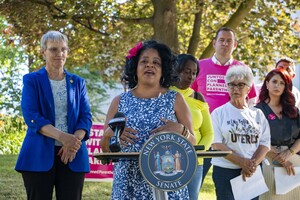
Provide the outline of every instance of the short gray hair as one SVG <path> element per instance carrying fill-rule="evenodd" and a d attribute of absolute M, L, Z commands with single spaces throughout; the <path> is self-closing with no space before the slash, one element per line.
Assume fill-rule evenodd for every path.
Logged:
<path fill-rule="evenodd" d="M 62 41 L 66 43 L 68 46 L 68 40 L 66 36 L 67 35 L 65 35 L 58 31 L 48 31 L 47 33 L 42 36 L 41 41 L 41 45 L 42 49 L 46 49 L 47 47 L 47 42 L 49 41 L 53 41 L 58 42 Z"/>
<path fill-rule="evenodd" d="M 249 86 L 251 86 L 253 83 L 253 74 L 251 70 L 248 66 L 240 65 L 232 65 L 228 70 L 225 76 L 225 80 L 226 84 L 230 83 L 231 82 L 238 81 L 242 81 Z"/>

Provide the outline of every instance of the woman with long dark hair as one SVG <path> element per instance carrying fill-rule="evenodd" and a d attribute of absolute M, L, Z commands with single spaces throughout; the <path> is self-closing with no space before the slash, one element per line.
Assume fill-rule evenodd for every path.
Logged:
<path fill-rule="evenodd" d="M 284 195 L 275 195 L 274 172 L 274 167 L 284 167 L 288 175 L 295 175 L 295 171 L 294 167 L 297 166 L 296 159 L 300 160 L 300 156 L 297 156 L 300 150 L 300 129 L 299 112 L 295 105 L 295 98 L 292 92 L 292 81 L 288 72 L 282 69 L 274 69 L 268 73 L 264 81 L 259 97 L 259 103 L 255 106 L 262 110 L 270 125 L 271 141 L 272 148 L 267 154 L 270 165 L 263 165 L 263 171 L 266 182 L 270 190 L 259 198 L 262 199 L 273 199 L 271 200 L 280 199 L 297 199 L 300 191 L 300 186 Z"/>

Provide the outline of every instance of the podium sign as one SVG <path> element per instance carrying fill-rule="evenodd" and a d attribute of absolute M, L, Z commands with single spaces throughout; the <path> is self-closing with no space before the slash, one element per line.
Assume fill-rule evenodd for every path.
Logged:
<path fill-rule="evenodd" d="M 85 181 L 98 181 L 107 182 L 105 181 L 111 182 L 113 179 L 113 166 L 112 164 L 106 165 L 102 165 L 100 161 L 92 155 L 101 153 L 100 140 L 102 139 L 104 130 L 103 131 L 104 125 L 100 123 L 93 123 L 90 134 L 90 139 L 86 141 L 86 143 L 88 151 L 90 167 L 90 172 L 86 174 L 85 179 Z"/>
<path fill-rule="evenodd" d="M 163 132 L 153 136 L 144 144 L 139 157 L 139 163 L 141 172 L 145 180 L 153 187 L 163 191 L 172 191 L 177 190 L 187 185 L 194 175 L 196 171 L 197 165 L 197 155 L 194 146 L 184 137 L 176 133 L 168 132 Z"/>

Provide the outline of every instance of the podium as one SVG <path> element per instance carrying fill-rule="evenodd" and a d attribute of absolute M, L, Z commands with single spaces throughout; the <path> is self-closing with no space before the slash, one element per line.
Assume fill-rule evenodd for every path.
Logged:
<path fill-rule="evenodd" d="M 102 161 L 107 160 L 109 161 L 110 160 L 116 161 L 122 158 L 129 159 L 127 160 L 134 159 L 138 160 L 140 155 L 140 152 L 104 152 L 102 153 L 98 153 L 93 155 L 93 156 Z M 196 153 L 197 157 L 206 158 L 219 157 L 223 157 L 228 155 L 232 153 L 232 151 L 219 151 L 209 150 L 207 151 L 200 151 L 202 152 L 197 151 Z"/>
<path fill-rule="evenodd" d="M 203 158 L 214 157 L 222 157 L 232 153 L 231 151 L 199 151 L 200 149 L 204 150 L 204 146 L 194 146 L 184 137 L 176 133 L 168 132 L 163 132 L 154 135 L 147 140 L 143 146 L 140 152 L 110 152 L 94 154 L 93 156 L 102 161 L 102 163 L 118 162 L 118 160 L 139 160 L 139 168 L 144 178 L 152 187 L 152 192 L 154 200 L 168 200 L 167 192 L 181 189 L 187 185 L 195 174 L 197 166 L 197 158 L 199 157 Z"/>

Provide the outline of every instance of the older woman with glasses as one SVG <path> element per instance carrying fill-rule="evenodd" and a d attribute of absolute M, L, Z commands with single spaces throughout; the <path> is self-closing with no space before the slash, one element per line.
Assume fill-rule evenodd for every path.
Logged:
<path fill-rule="evenodd" d="M 90 171 L 87 148 L 85 142 L 89 137 L 90 129 L 92 124 L 91 117 L 90 108 L 87 95 L 85 80 L 78 76 L 68 72 L 63 68 L 69 52 L 67 36 L 57 31 L 49 31 L 41 37 L 41 46 L 42 54 L 45 60 L 45 66 L 35 72 L 24 75 L 21 106 L 24 119 L 28 127 L 27 131 L 17 162 L 15 169 L 22 174 L 23 180 L 27 195 L 27 199 L 34 200 L 52 200 L 53 190 L 55 186 L 56 199 L 68 199 L 77 200 L 81 199 L 84 182 L 85 173 Z"/>
<path fill-rule="evenodd" d="M 231 187 L 230 180 L 242 174 L 242 176 L 245 182 L 247 177 L 251 177 L 269 150 L 270 146 L 270 131 L 268 123 L 263 113 L 258 108 L 249 108 L 247 102 L 246 97 L 250 90 L 250 87 L 253 83 L 253 75 L 249 67 L 238 65 L 230 67 L 225 76 L 225 81 L 227 85 L 230 98 L 229 102 L 218 108 L 213 111 L 211 116 L 214 130 L 214 139 L 212 143 L 212 148 L 215 150 L 221 150 L 226 151 L 231 150 L 233 153 L 224 157 L 220 157 L 212 158 L 213 172 L 212 177 L 215 185 L 217 198 L 219 200 L 234 200 L 233 192 Z"/>

